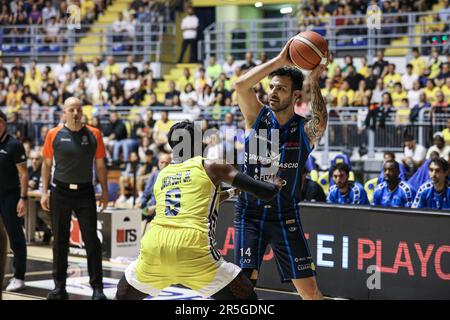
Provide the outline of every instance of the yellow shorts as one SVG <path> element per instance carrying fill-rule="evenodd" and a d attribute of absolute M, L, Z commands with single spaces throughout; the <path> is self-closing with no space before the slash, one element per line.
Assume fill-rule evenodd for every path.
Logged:
<path fill-rule="evenodd" d="M 241 270 L 238 266 L 227 262 L 216 252 L 206 233 L 198 230 L 187 228 L 165 227 L 153 225 L 141 241 L 141 251 L 138 259 L 127 267 L 125 274 L 128 283 L 138 290 L 156 297 L 163 289 L 176 284 L 180 284 L 193 290 L 203 297 L 209 297 L 216 293 L 226 286 L 238 275 Z"/>

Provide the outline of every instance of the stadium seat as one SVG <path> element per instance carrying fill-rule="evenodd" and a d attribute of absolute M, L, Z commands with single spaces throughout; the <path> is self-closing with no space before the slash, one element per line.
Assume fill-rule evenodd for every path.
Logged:
<path fill-rule="evenodd" d="M 374 191 L 376 187 L 378 178 L 373 178 L 365 183 L 364 187 L 368 198 L 370 203 L 372 203 L 373 199 Z"/>
<path fill-rule="evenodd" d="M 119 184 L 115 182 L 109 182 L 108 185 L 108 201 L 114 203 L 117 199 L 119 196 Z"/>

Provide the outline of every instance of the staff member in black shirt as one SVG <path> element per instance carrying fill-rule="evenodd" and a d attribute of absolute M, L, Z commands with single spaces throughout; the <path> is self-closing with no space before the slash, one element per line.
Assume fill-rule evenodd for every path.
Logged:
<path fill-rule="evenodd" d="M 4 279 L 7 250 L 7 234 L 4 228 L 3 222 L 0 216 L 0 283 L 2 284 Z M 2 291 L 0 287 L 0 300 L 2 300 Z"/>
<path fill-rule="evenodd" d="M 55 289 L 48 294 L 47 299 L 52 300 L 58 300 L 69 299 L 65 288 L 67 275 L 70 228 L 71 214 L 75 213 L 79 222 L 82 236 L 86 248 L 90 281 L 93 291 L 92 299 L 97 300 L 107 299 L 103 293 L 102 270 L 102 250 L 100 241 L 97 236 L 97 215 L 95 195 L 93 184 L 93 165 L 95 161 L 96 170 L 102 190 L 101 202 L 104 210 L 108 203 L 107 172 L 104 159 L 106 154 L 101 133 L 98 129 L 83 124 L 81 120 L 82 116 L 82 110 L 81 101 L 73 96 L 65 101 L 63 110 L 66 123 L 53 129 L 47 134 L 43 150 L 44 161 L 42 167 L 42 192 L 41 205 L 43 209 L 47 211 L 51 210 L 54 241 L 53 246 L 53 275 L 55 283 Z M 54 168 L 50 194 L 47 192 L 52 164 Z"/>
<path fill-rule="evenodd" d="M 305 166 L 302 173 L 302 184 L 301 201 L 316 202 L 326 202 L 326 196 L 321 186 L 307 177 L 307 171 Z"/>
<path fill-rule="evenodd" d="M 26 213 L 28 180 L 27 172 L 25 151 L 21 143 L 7 133 L 7 119 L 5 114 L 0 111 L 0 214 L 6 229 L 14 255 L 13 265 L 14 267 L 14 276 L 10 281 L 5 291 L 18 291 L 25 288 L 24 280 L 26 269 L 26 258 L 27 254 L 25 236 L 23 230 L 23 217 Z"/>

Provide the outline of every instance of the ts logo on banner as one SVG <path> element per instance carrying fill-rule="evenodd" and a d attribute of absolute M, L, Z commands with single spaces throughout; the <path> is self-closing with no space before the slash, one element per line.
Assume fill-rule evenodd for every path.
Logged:
<path fill-rule="evenodd" d="M 137 239 L 137 233 L 136 229 L 117 229 L 116 232 L 116 242 L 118 243 L 135 242 Z"/>

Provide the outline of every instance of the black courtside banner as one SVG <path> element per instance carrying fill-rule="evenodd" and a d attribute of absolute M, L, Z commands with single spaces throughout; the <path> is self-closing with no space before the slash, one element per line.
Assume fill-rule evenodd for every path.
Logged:
<path fill-rule="evenodd" d="M 316 266 L 319 287 L 326 296 L 356 299 L 450 299 L 450 212 L 443 212 L 357 206 L 346 206 L 322 204 L 304 203 L 301 207 L 300 213 L 305 235 L 308 240 Z M 217 246 L 227 261 L 234 261 L 234 230 L 233 226 L 234 212 L 234 202 L 228 201 L 221 205 L 217 230 Z M 294 287 L 290 284 L 281 284 L 272 250 L 267 249 L 257 287 L 293 291 Z"/>

